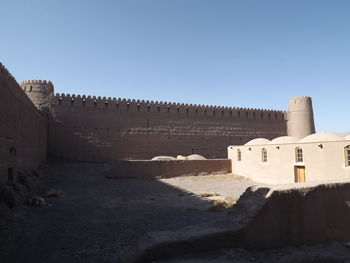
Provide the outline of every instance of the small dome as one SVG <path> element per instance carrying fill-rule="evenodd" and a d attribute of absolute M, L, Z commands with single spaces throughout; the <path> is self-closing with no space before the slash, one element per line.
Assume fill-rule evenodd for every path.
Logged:
<path fill-rule="evenodd" d="M 255 139 L 254 139 L 246 143 L 245 145 L 259 145 L 266 144 L 270 142 L 271 141 L 265 138 L 257 138 Z"/>
<path fill-rule="evenodd" d="M 150 160 L 155 161 L 164 161 L 175 160 L 177 159 L 171 156 L 157 156 L 155 157 L 154 157 Z"/>
<path fill-rule="evenodd" d="M 278 137 L 270 141 L 268 144 L 283 144 L 292 143 L 296 143 L 300 140 L 298 138 L 290 136 L 280 136 L 282 137 Z"/>
<path fill-rule="evenodd" d="M 187 159 L 190 160 L 206 160 L 206 158 L 201 155 L 195 154 L 194 154 L 187 156 Z"/>
<path fill-rule="evenodd" d="M 316 142 L 335 141 L 340 141 L 344 140 L 344 137 L 334 133 L 320 132 L 319 133 L 315 133 L 308 136 L 307 136 L 299 141 L 299 142 L 303 143 L 310 142 Z"/>
<path fill-rule="evenodd" d="M 349 135 L 345 136 L 345 140 L 350 140 L 350 133 Z"/>

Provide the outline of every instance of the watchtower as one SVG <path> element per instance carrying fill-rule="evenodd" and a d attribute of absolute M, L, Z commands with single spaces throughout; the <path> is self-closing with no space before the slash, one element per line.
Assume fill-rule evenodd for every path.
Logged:
<path fill-rule="evenodd" d="M 315 128 L 313 112 L 312 101 L 311 97 L 292 97 L 289 102 L 289 109 L 287 119 L 287 132 L 288 136 L 293 136 L 299 138 L 303 138 L 308 135 L 315 133 Z"/>
<path fill-rule="evenodd" d="M 51 81 L 41 80 L 27 80 L 19 83 L 22 88 L 33 103 L 38 109 L 42 111 L 49 108 L 50 104 L 50 97 L 54 96 L 54 87 Z"/>

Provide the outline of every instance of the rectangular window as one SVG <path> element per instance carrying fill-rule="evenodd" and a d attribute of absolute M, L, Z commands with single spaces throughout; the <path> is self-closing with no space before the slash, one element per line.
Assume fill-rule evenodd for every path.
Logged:
<path fill-rule="evenodd" d="M 241 151 L 239 148 L 237 151 L 237 161 L 241 161 L 242 160 Z"/>
<path fill-rule="evenodd" d="M 262 162 L 265 163 L 267 162 L 267 151 L 264 147 L 262 150 Z"/>
<path fill-rule="evenodd" d="M 302 162 L 303 162 L 303 153 L 302 148 L 296 148 L 296 161 L 297 163 Z"/>
<path fill-rule="evenodd" d="M 345 162 L 345 166 L 349 167 L 350 165 L 350 145 L 349 145 L 344 148 Z"/>

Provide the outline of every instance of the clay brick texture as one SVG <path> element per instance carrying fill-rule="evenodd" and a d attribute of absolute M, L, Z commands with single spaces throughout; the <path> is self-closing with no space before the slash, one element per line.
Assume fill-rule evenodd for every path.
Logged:
<path fill-rule="evenodd" d="M 57 94 L 50 99 L 50 109 L 53 116 L 49 126 L 49 147 L 50 155 L 56 158 L 63 158 L 75 160 L 103 162 L 111 162 L 124 159 L 147 159 L 161 155 L 175 156 L 179 155 L 200 154 L 208 158 L 227 158 L 227 146 L 244 143 L 256 137 L 273 138 L 286 135 L 286 127 L 285 112 L 279 111 L 206 106 L 130 100 L 113 99 Z"/>
<path fill-rule="evenodd" d="M 47 139 L 47 122 L 45 117 L 38 111 L 16 81 L 4 66 L 0 63 L 0 181 L 15 180 L 16 170 L 28 170 L 36 168 L 46 161 Z"/>

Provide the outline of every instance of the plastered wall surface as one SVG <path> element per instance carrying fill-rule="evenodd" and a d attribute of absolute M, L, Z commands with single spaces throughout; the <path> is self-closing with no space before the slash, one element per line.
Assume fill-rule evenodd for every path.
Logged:
<path fill-rule="evenodd" d="M 250 145 L 232 146 L 228 146 L 228 157 L 232 162 L 232 173 L 244 176 L 255 181 L 271 184 L 295 183 L 295 175 L 294 166 L 300 166 L 305 167 L 305 176 L 306 182 L 311 182 L 327 180 L 350 179 L 350 166 L 345 165 L 344 147 L 350 145 L 350 140 L 342 140 L 344 141 L 322 142 L 299 143 L 283 144 L 271 144 L 248 146 Z M 295 150 L 298 146 L 303 149 L 303 162 L 296 162 Z M 267 163 L 262 163 L 262 150 L 264 147 L 267 151 Z M 241 150 L 241 162 L 237 158 L 237 149 Z"/>
<path fill-rule="evenodd" d="M 200 154 L 208 158 L 226 158 L 227 154 L 226 149 L 228 145 L 245 143 L 251 139 L 261 136 L 271 138 L 286 135 L 287 131 L 285 116 L 285 112 L 254 109 L 228 108 L 198 105 L 173 104 L 169 103 L 102 98 L 57 94 L 50 99 L 50 109 L 52 116 L 49 131 L 49 146 L 50 154 L 56 158 L 65 158 L 85 161 L 112 162 L 123 159 L 148 159 L 158 155 L 166 155 L 175 156 L 179 155 Z"/>
<path fill-rule="evenodd" d="M 0 64 L 0 181 L 5 181 L 9 179 L 9 169 L 13 169 L 14 175 L 17 170 L 22 170 L 36 168 L 46 161 L 47 139 L 47 123 L 45 117 L 42 116 L 18 84 L 14 78 L 2 64 Z"/>

